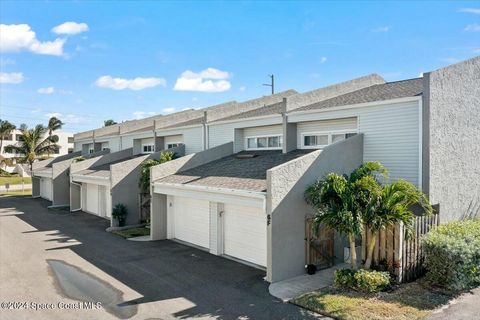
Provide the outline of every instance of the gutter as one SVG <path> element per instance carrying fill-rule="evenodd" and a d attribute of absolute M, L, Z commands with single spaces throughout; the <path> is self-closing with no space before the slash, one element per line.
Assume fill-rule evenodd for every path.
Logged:
<path fill-rule="evenodd" d="M 82 185 L 78 183 L 71 181 L 71 184 L 78 186 L 80 189 L 80 207 L 78 209 L 74 209 L 70 208 L 71 213 L 72 212 L 81 211 L 82 209 L 82 200 L 81 202 L 82 196 Z M 71 198 L 71 195 L 70 196 Z"/>

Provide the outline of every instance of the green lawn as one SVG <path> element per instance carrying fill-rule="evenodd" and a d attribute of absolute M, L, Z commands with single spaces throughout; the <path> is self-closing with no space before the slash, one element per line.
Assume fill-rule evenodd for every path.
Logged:
<path fill-rule="evenodd" d="M 330 288 L 323 289 L 319 291 L 308 293 L 293 300 L 292 303 L 321 314 L 339 319 L 352 320 L 365 320 L 369 319 L 376 320 L 387 319 L 392 320 L 423 319 L 435 309 L 447 303 L 453 296 L 448 293 L 432 289 L 425 285 L 420 281 L 402 285 L 391 292 L 383 292 L 375 294 L 367 294 L 353 291 Z"/>
<path fill-rule="evenodd" d="M 0 176 L 0 185 L 4 185 L 7 183 L 9 183 L 11 185 L 21 185 L 23 180 L 25 184 L 31 184 L 31 177 L 27 177 L 23 178 L 18 176 Z"/>
<path fill-rule="evenodd" d="M 141 236 L 145 236 L 150 234 L 150 229 L 148 229 L 144 227 L 139 227 L 141 228 L 134 228 L 123 230 L 112 231 L 112 233 L 116 234 L 125 238 L 128 238 Z"/>
<path fill-rule="evenodd" d="M 32 191 L 31 189 L 27 189 L 22 192 L 22 190 L 18 190 L 6 192 L 4 191 L 0 191 L 0 195 L 7 196 L 20 196 L 31 197 L 32 193 Z"/>

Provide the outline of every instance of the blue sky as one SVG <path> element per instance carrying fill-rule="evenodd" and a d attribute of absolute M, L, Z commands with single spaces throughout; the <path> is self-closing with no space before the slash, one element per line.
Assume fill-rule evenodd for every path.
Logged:
<path fill-rule="evenodd" d="M 76 132 L 100 127 L 105 119 L 124 120 L 150 115 L 206 106 L 232 100 L 240 101 L 268 94 L 270 89 L 261 85 L 268 81 L 267 75 L 274 72 L 276 79 L 276 92 L 292 88 L 298 91 L 304 91 L 371 73 L 378 73 L 390 81 L 418 77 L 420 73 L 480 55 L 480 1 L 456 2 L 211 2 L 72 1 L 0 1 L 1 34 L 1 59 L 0 118 L 30 125 L 46 121 L 49 115 L 56 114 L 66 123 L 65 130 Z"/>

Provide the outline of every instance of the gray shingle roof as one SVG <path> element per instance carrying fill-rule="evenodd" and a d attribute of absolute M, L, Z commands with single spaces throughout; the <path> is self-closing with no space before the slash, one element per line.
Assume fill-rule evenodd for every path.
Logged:
<path fill-rule="evenodd" d="M 159 128 L 162 129 L 167 129 L 181 127 L 187 126 L 194 125 L 202 124 L 204 122 L 204 118 L 203 116 L 201 117 L 189 120 L 183 122 L 177 123 L 163 127 Z"/>
<path fill-rule="evenodd" d="M 295 109 L 293 112 L 326 108 L 364 103 L 377 101 L 381 101 L 406 97 L 420 96 L 423 92 L 423 78 L 415 78 L 417 79 L 412 79 L 375 85 L 345 94 L 329 99 Z"/>
<path fill-rule="evenodd" d="M 140 154 L 128 157 L 117 160 L 104 164 L 96 166 L 95 165 L 87 169 L 86 169 L 73 173 L 76 174 L 99 177 L 109 177 L 110 175 L 110 165 L 116 164 L 119 163 L 139 157 L 146 156 L 143 154 Z"/>
<path fill-rule="evenodd" d="M 136 129 L 129 131 L 124 132 L 121 134 L 128 134 L 137 133 L 153 131 L 154 130 L 154 126 L 152 126 L 154 125 L 142 128 Z"/>
<path fill-rule="evenodd" d="M 257 117 L 276 114 L 280 114 L 282 111 L 282 102 L 272 104 L 268 105 L 252 110 L 230 116 L 214 121 L 214 122 L 219 121 L 238 120 L 248 118 Z"/>
<path fill-rule="evenodd" d="M 279 150 L 275 151 L 244 151 L 206 164 L 192 169 L 177 173 L 173 175 L 160 179 L 154 182 L 204 186 L 261 192 L 266 191 L 266 172 L 267 170 L 301 156 L 313 150 L 297 150 L 284 154 Z M 257 157 L 240 159 L 236 155 L 249 154 L 255 153 Z"/>

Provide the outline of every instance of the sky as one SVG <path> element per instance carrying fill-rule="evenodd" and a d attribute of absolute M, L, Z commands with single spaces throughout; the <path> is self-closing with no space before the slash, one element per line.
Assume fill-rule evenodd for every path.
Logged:
<path fill-rule="evenodd" d="M 50 116 L 56 116 L 65 122 L 64 131 L 79 132 L 101 127 L 106 119 L 121 121 L 209 106 L 233 100 L 242 101 L 270 94 L 270 88 L 262 85 L 269 82 L 269 74 L 275 74 L 275 92 L 292 89 L 302 92 L 372 73 L 378 73 L 388 81 L 415 78 L 426 72 L 480 55 L 480 1 L 424 2 L 353 2 L 341 1 L 333 2 L 291 1 L 272 2 L 227 1 L 223 2 L 89 1 L 2 1 L 0 5 L 0 117 L 18 125 L 25 123 L 30 126 L 47 122 Z"/>

